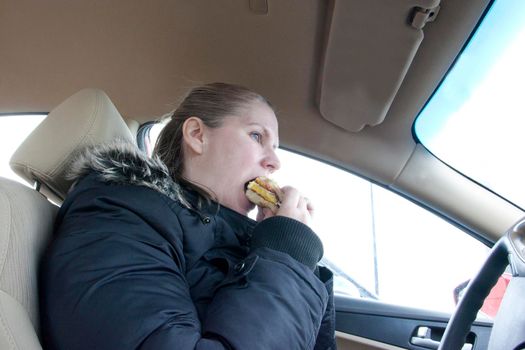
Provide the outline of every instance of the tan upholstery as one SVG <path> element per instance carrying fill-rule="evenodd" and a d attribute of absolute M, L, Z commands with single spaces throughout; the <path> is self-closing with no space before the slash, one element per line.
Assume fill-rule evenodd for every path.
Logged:
<path fill-rule="evenodd" d="M 134 137 L 136 140 L 136 135 L 137 135 L 140 124 L 138 121 L 131 119 L 124 118 L 125 122 L 129 129 L 131 133 Z"/>
<path fill-rule="evenodd" d="M 38 328 L 38 317 L 37 272 L 40 258 L 51 236 L 53 223 L 57 207 L 48 202 L 44 196 L 22 184 L 6 179 L 0 178 L 0 349 L 39 349 L 39 344 L 37 336 Z"/>
<path fill-rule="evenodd" d="M 11 159 L 10 163 L 12 170 L 31 184 L 38 182 L 41 186 L 40 192 L 59 204 L 64 199 L 71 185 L 70 181 L 65 178 L 65 174 L 72 159 L 76 153 L 86 145 L 100 143 L 120 138 L 135 143 L 135 139 L 114 105 L 103 91 L 95 89 L 84 89 L 75 94 L 51 111 L 47 118 L 33 131 L 24 143 L 20 146 Z"/>
<path fill-rule="evenodd" d="M 13 170 L 31 184 L 37 183 L 40 192 L 13 181 L 0 178 L 0 350 L 22 349 L 27 350 L 42 349 L 38 338 L 39 330 L 38 287 L 37 289 L 38 267 L 43 253 L 51 238 L 54 221 L 58 207 L 50 202 L 61 203 L 68 191 L 71 184 L 65 177 L 69 165 L 77 153 L 86 145 L 112 141 L 118 138 L 135 143 L 135 138 L 109 98 L 102 90 L 86 89 L 75 94 L 56 107 L 23 143 L 12 157 L 10 163 Z M 129 125 L 134 129 L 138 127 L 136 122 L 128 121 Z"/>
<path fill-rule="evenodd" d="M 27 313 L 17 301 L 7 294 L 0 290 L 0 320 L 1 324 L 0 331 L 0 349 L 6 350 L 17 349 L 42 349 L 32 324 Z"/>

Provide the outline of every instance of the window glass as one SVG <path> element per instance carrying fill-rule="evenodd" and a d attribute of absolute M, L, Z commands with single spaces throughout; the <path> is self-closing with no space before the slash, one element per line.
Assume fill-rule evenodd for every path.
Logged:
<path fill-rule="evenodd" d="M 0 176 L 20 182 L 26 185 L 28 184 L 14 173 L 9 166 L 9 161 L 12 155 L 25 138 L 31 133 L 46 116 L 47 115 L 18 115 L 0 116 L 0 138 L 1 142 L 0 153 Z"/>
<path fill-rule="evenodd" d="M 322 240 L 325 254 L 322 263 L 335 272 L 334 287 L 336 293 L 354 297 L 370 298 L 394 304 L 452 313 L 455 307 L 454 289 L 472 277 L 480 268 L 487 255 L 489 248 L 459 229 L 426 210 L 392 192 L 354 175 L 323 163 L 279 148 L 278 155 L 281 161 L 281 169 L 272 177 L 281 185 L 291 185 L 297 188 L 312 201 L 315 207 L 313 227 Z M 145 133 L 146 144 L 154 145 L 162 124 L 151 127 L 151 134 Z M 256 217 L 254 211 L 250 217 Z"/>
<path fill-rule="evenodd" d="M 496 0 L 493 4 L 470 41 L 441 85 L 430 100 L 416 121 L 415 132 L 420 142 L 443 161 L 519 206 L 525 209 L 525 192 L 523 152 L 523 131 L 525 127 L 525 121 L 523 109 L 523 83 L 525 79 L 525 11 L 525 0 Z"/>
<path fill-rule="evenodd" d="M 144 124 L 145 132 L 141 132 L 143 129 L 139 129 L 137 138 L 143 137 L 142 144 L 144 145 L 144 149 L 148 155 L 151 155 L 155 146 L 156 141 L 160 133 L 169 120 L 170 119 L 164 119 L 161 121 L 156 123 L 150 124 Z M 142 140 L 138 140 L 140 145 Z"/>
<path fill-rule="evenodd" d="M 466 233 L 430 212 L 392 192 L 347 172 L 314 160 L 283 150 L 279 150 L 282 167 L 274 176 L 280 184 L 290 184 L 300 189 L 315 205 L 314 229 L 322 239 L 329 267 L 344 272 L 336 278 L 335 288 L 337 293 L 355 296 L 367 296 L 362 292 L 356 295 L 360 287 L 364 287 L 371 297 L 389 303 L 451 313 L 455 308 L 453 292 L 458 285 L 473 277 L 487 257 L 489 248 Z"/>

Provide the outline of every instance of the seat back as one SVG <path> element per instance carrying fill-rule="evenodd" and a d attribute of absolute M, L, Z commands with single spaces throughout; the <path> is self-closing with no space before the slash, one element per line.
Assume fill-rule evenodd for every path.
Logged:
<path fill-rule="evenodd" d="M 12 156 L 10 163 L 12 169 L 30 184 L 35 186 L 36 190 L 7 179 L 0 178 L 0 350 L 23 349 L 41 349 L 39 338 L 38 277 L 38 267 L 43 253 L 52 238 L 53 224 L 59 205 L 66 196 L 72 182 L 66 178 L 68 168 L 78 152 L 90 145 L 113 141 L 118 138 L 135 144 L 135 138 L 109 98 L 103 91 L 94 89 L 85 89 L 70 97 L 52 111 L 40 125 L 33 131 Z"/>
<path fill-rule="evenodd" d="M 39 324 L 37 284 L 37 276 L 39 260 L 51 237 L 53 221 L 58 208 L 49 202 L 43 195 L 28 187 L 11 180 L 0 178 L 0 349 L 39 349 L 38 332 Z"/>

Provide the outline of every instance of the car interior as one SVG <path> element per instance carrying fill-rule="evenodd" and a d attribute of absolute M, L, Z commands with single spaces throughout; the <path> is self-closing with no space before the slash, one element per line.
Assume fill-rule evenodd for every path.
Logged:
<path fill-rule="evenodd" d="M 40 349 L 38 319 L 38 261 L 52 237 L 54 216 L 72 185 L 66 174 L 71 161 L 86 146 L 120 139 L 136 143 L 140 127 L 167 114 L 191 87 L 220 80 L 245 85 L 267 97 L 277 109 L 281 147 L 327 163 L 367 179 L 406 198 L 450 222 L 492 247 L 490 255 L 471 280 L 453 315 L 391 305 L 377 301 L 336 296 L 338 349 L 525 349 L 525 278 L 525 226 L 522 209 L 442 162 L 414 137 L 413 126 L 417 117 L 449 71 L 494 1 L 486 0 L 246 0 L 212 1 L 152 0 L 28 1 L 0 0 L 0 119 L 3 115 L 43 113 L 48 115 L 11 156 L 10 167 L 33 188 L 0 177 L 0 349 Z M 493 321 L 476 319 L 482 302 L 510 263 L 512 277 L 498 314 Z"/>

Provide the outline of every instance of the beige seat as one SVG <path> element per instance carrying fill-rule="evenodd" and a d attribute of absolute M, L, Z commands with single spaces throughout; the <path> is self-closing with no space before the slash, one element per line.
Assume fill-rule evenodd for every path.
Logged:
<path fill-rule="evenodd" d="M 94 89 L 85 89 L 70 97 L 52 111 L 48 116 L 21 145 L 12 157 L 10 163 L 13 170 L 37 189 L 35 190 L 10 180 L 0 178 L 0 349 L 40 349 L 37 279 L 38 266 L 42 254 L 51 237 L 54 220 L 58 207 L 50 202 L 61 204 L 72 183 L 65 178 L 69 164 L 76 153 L 88 145 L 112 141 L 118 138 L 134 143 L 135 139 L 130 130 L 106 94 L 102 91 Z"/>

